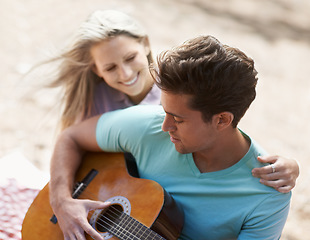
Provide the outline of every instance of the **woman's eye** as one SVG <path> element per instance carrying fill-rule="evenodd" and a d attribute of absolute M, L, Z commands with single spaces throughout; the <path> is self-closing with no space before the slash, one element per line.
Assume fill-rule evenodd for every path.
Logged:
<path fill-rule="evenodd" d="M 117 67 L 113 66 L 111 67 L 110 67 L 104 70 L 106 71 L 110 72 L 108 71 L 112 71 Z"/>
<path fill-rule="evenodd" d="M 129 62 L 135 59 L 136 55 L 133 55 L 129 57 L 125 60 L 127 60 Z"/>

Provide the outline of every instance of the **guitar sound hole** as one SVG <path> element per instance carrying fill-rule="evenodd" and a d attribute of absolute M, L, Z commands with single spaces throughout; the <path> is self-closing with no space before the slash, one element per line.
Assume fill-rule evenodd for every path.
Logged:
<path fill-rule="evenodd" d="M 123 208 L 121 205 L 117 204 L 114 204 L 112 205 L 106 209 L 102 210 L 102 211 L 97 219 L 96 224 L 96 229 L 100 232 L 110 232 L 110 229 L 114 228 L 120 223 L 122 214 L 123 214 Z"/>

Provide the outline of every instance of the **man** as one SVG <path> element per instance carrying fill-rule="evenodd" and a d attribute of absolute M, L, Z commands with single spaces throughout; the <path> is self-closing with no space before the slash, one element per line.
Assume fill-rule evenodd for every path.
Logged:
<path fill-rule="evenodd" d="M 86 121 L 79 126 L 66 129 L 57 142 L 51 165 L 51 203 L 66 239 L 84 239 L 84 230 L 95 239 L 101 239 L 100 235 L 88 224 L 86 217 L 89 210 L 97 208 L 105 208 L 109 203 L 95 202 L 84 200 L 75 200 L 70 197 L 73 184 L 73 177 L 81 161 L 81 156 L 84 151 L 129 151 L 135 156 L 140 176 L 157 182 L 171 194 L 184 211 L 185 221 L 181 239 L 217 239 L 279 239 L 288 214 L 291 193 L 279 193 L 274 189 L 261 184 L 251 174 L 252 169 L 263 166 L 257 161 L 257 157 L 266 153 L 254 141 L 236 126 L 256 96 L 257 73 L 254 67 L 254 62 L 238 49 L 223 45 L 212 36 L 201 36 L 193 39 L 172 50 L 160 55 L 158 62 L 158 72 L 155 77 L 157 84 L 162 90 L 162 106 L 138 106 L 105 114 Z"/>

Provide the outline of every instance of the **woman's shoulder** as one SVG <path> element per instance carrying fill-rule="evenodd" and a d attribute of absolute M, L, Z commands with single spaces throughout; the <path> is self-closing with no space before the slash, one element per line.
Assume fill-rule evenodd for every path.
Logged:
<path fill-rule="evenodd" d="M 132 116 L 138 118 L 142 118 L 140 117 L 146 118 L 144 117 L 149 117 L 153 118 L 155 116 L 163 116 L 165 113 L 161 105 L 136 105 L 120 111 L 124 112 L 125 115 Z"/>
<path fill-rule="evenodd" d="M 153 85 L 150 91 L 146 96 L 141 102 L 140 105 L 148 105 L 146 104 L 155 105 L 159 105 L 160 103 L 160 101 L 161 91 L 156 84 L 153 84 Z"/>
<path fill-rule="evenodd" d="M 119 109 L 123 109 L 129 107 L 133 105 L 128 101 L 127 96 L 123 93 L 114 89 L 109 86 L 103 81 L 99 83 L 98 83 L 95 89 L 94 95 L 93 98 L 92 111 L 92 115 L 102 114 L 107 112 L 112 111 Z"/>

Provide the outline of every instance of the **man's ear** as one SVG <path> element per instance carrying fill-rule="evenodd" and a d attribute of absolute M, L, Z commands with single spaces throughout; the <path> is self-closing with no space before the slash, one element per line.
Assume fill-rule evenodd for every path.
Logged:
<path fill-rule="evenodd" d="M 232 125 L 232 122 L 234 118 L 234 115 L 230 112 L 221 112 L 223 113 L 216 114 L 213 119 L 214 123 L 215 123 L 218 130 L 222 130 Z"/>

